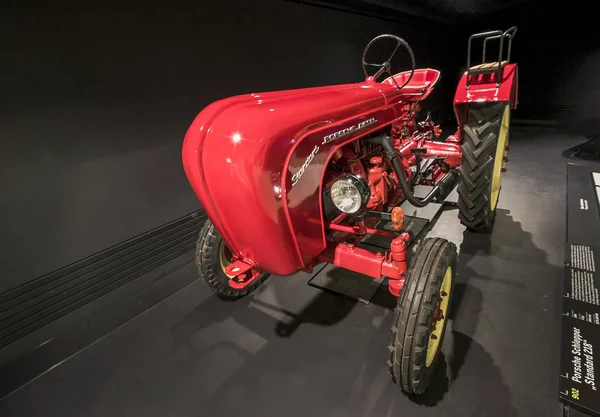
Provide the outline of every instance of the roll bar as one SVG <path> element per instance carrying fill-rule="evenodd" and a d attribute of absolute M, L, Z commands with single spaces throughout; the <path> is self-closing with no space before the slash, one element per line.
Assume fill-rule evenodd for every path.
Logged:
<path fill-rule="evenodd" d="M 510 62 L 511 51 L 512 47 L 512 41 L 517 31 L 517 26 L 513 26 L 503 32 L 499 30 L 477 33 L 470 36 L 468 41 L 467 60 L 467 75 L 473 75 L 483 73 L 497 72 L 497 86 L 499 86 L 502 67 L 502 61 L 505 39 L 508 39 L 508 49 L 506 59 L 507 63 Z M 482 64 L 486 64 L 486 57 L 487 41 L 498 39 L 500 40 L 498 55 L 497 66 L 491 66 L 474 70 L 471 69 L 471 61 L 472 41 L 479 38 L 484 38 L 483 45 Z M 469 78 L 468 76 L 466 87 L 468 90 L 469 86 Z"/>

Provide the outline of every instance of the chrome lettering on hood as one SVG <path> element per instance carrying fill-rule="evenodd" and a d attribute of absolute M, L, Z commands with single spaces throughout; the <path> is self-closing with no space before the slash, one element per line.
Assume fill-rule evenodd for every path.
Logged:
<path fill-rule="evenodd" d="M 292 187 L 296 184 L 305 171 L 306 169 L 310 164 L 319 150 L 319 146 L 315 146 L 313 150 L 306 159 L 302 165 L 298 172 L 295 173 L 292 177 Z"/>
<path fill-rule="evenodd" d="M 357 131 L 364 128 L 377 122 L 376 118 L 371 118 L 355 125 L 326 136 L 323 139 L 322 145 Z M 292 187 L 297 183 L 315 157 L 319 150 L 319 146 L 315 146 L 302 165 L 298 172 L 295 173 L 292 177 Z"/>
<path fill-rule="evenodd" d="M 342 137 L 350 134 L 364 128 L 377 122 L 376 118 L 372 118 L 358 124 L 339 131 L 324 137 L 322 144 L 325 144 L 332 141 Z"/>

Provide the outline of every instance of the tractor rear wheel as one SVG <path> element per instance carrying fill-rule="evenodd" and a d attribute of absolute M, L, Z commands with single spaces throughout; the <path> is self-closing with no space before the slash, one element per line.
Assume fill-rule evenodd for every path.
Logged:
<path fill-rule="evenodd" d="M 401 292 L 395 312 L 388 349 L 390 353 L 388 367 L 391 378 L 407 394 L 422 394 L 426 390 L 434 370 L 435 364 L 440 352 L 445 332 L 457 262 L 456 245 L 442 238 L 428 238 L 421 245 L 411 267 L 404 287 Z"/>
<path fill-rule="evenodd" d="M 471 105 L 468 110 L 467 121 L 463 128 L 462 163 L 459 168 L 460 180 L 457 190 L 459 197 L 458 205 L 460 222 L 470 231 L 480 233 L 491 233 L 495 219 L 501 184 L 502 175 L 508 147 L 510 120 L 510 106 L 506 103 L 480 103 Z"/>
<path fill-rule="evenodd" d="M 233 300 L 244 296 L 250 293 L 260 286 L 270 275 L 267 273 L 261 273 L 260 276 L 243 288 L 233 288 L 230 284 L 230 280 L 236 278 L 226 274 L 225 269 L 234 259 L 231 251 L 227 246 L 219 233 L 215 228 L 211 221 L 207 220 L 201 230 L 196 247 L 196 266 L 199 275 L 211 289 L 214 292 L 222 299 Z"/>

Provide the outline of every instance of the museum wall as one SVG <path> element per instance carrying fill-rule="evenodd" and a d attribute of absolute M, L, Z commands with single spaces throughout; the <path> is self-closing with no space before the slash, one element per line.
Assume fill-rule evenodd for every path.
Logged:
<path fill-rule="evenodd" d="M 151 0 L 146 2 L 109 0 L 102 2 L 34 2 L 8 1 L 1 4 L 0 47 L 3 57 L 0 73 L 2 96 L 0 118 L 0 227 L 2 237 L 0 293 L 6 290 L 198 209 L 199 205 L 189 188 L 180 163 L 180 146 L 187 127 L 200 109 L 214 100 L 235 94 L 359 81 L 363 78 L 360 66 L 361 50 L 371 37 L 387 31 L 403 36 L 413 45 L 419 65 L 446 69 L 445 82 L 429 101 L 430 107 L 446 120 L 451 114 L 450 102 L 457 69 L 451 65 L 450 37 L 439 23 L 419 30 L 401 24 L 281 0 L 231 1 L 224 2 Z"/>
<path fill-rule="evenodd" d="M 600 36 L 592 13 L 586 13 L 585 8 L 577 7 L 569 8 L 560 3 L 546 3 L 532 2 L 498 13 L 494 13 L 476 23 L 480 30 L 502 28 L 517 25 L 518 31 L 513 48 L 513 60 L 519 63 L 519 107 L 515 114 L 516 118 L 529 120 L 554 121 L 563 126 L 585 134 L 600 133 Z"/>

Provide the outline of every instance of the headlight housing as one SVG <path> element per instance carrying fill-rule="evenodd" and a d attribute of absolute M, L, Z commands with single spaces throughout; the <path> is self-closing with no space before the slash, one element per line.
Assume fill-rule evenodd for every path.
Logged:
<path fill-rule="evenodd" d="M 330 196 L 333 203 L 339 210 L 346 213 L 353 214 L 360 212 L 368 202 L 370 194 L 369 187 L 365 179 L 355 175 L 349 174 L 345 174 L 334 182 L 331 188 L 331 194 Z"/>

